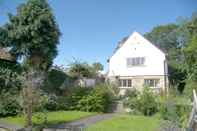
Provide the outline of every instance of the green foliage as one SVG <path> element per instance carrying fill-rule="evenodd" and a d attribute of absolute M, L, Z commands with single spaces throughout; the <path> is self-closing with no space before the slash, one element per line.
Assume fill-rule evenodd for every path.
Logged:
<path fill-rule="evenodd" d="M 129 97 L 127 98 L 133 98 L 137 97 L 140 92 L 135 89 L 129 89 L 131 90 L 127 90 L 124 95 L 125 98 Z"/>
<path fill-rule="evenodd" d="M 20 81 L 17 79 L 18 75 L 16 72 L 13 72 L 8 69 L 0 69 L 0 93 L 3 91 L 7 91 L 12 90 L 12 91 L 16 90 L 14 91 L 19 91 L 20 87 Z"/>
<path fill-rule="evenodd" d="M 145 115 L 152 115 L 157 112 L 158 104 L 156 100 L 156 98 L 152 91 L 148 88 L 145 87 L 142 93 L 139 97 L 139 102 L 138 100 L 139 104 L 138 102 L 139 105 L 137 107 L 139 111 L 140 111 Z"/>
<path fill-rule="evenodd" d="M 153 43 L 157 45 L 159 47 L 165 52 L 167 52 L 171 49 L 173 48 L 177 48 L 177 47 L 179 44 L 176 37 L 176 33 L 175 31 L 178 27 L 177 25 L 173 24 L 170 24 L 166 25 L 162 25 L 154 27 L 151 32 L 145 34 L 145 37 Z"/>
<path fill-rule="evenodd" d="M 76 62 L 71 63 L 69 69 L 69 73 L 68 71 L 69 75 L 70 75 L 75 78 L 86 77 L 92 77 L 91 70 L 88 64 L 87 63 L 83 63 L 79 62 L 76 61 Z"/>
<path fill-rule="evenodd" d="M 196 81 L 188 80 L 187 79 L 186 86 L 184 92 L 184 96 L 185 94 L 188 98 L 189 99 L 193 97 L 193 90 L 194 88 L 197 92 L 197 82 Z"/>
<path fill-rule="evenodd" d="M 160 119 L 154 116 L 153 117 L 149 117 L 136 115 L 134 115 L 118 114 L 113 117 L 113 118 L 99 122 L 88 127 L 87 130 L 88 131 L 158 131 L 160 130 L 156 130 L 158 126 L 159 124 L 160 126 Z M 175 130 L 170 130 L 173 131 Z"/>
<path fill-rule="evenodd" d="M 92 67 L 96 73 L 97 72 L 103 70 L 103 65 L 101 63 L 97 62 L 96 62 L 92 64 Z"/>
<path fill-rule="evenodd" d="M 148 116 L 155 114 L 158 110 L 158 103 L 156 97 L 149 88 L 145 87 L 142 92 L 142 93 L 136 96 L 135 93 L 135 91 L 133 95 L 129 95 L 128 99 L 127 97 L 125 101 L 124 103 L 126 107 L 127 106 L 131 109 L 133 113 L 140 112 L 145 115 Z"/>
<path fill-rule="evenodd" d="M 1 93 L 0 98 L 0 117 L 13 116 L 14 116 L 22 112 L 22 108 L 19 103 L 19 101 L 16 95 L 11 94 L 8 92 L 3 92 L 5 93 Z"/>
<path fill-rule="evenodd" d="M 196 82 L 197 84 L 197 16 L 193 16 L 191 20 L 187 23 L 187 28 L 189 29 L 190 33 L 190 38 L 186 46 L 183 48 L 184 58 L 183 70 L 187 73 L 187 77 L 185 81 L 186 81 L 186 88 L 184 92 L 184 93 L 190 97 L 191 97 L 192 91 L 193 89 L 197 89 Z"/>
<path fill-rule="evenodd" d="M 50 124 L 55 125 L 53 124 L 58 124 L 65 123 L 65 122 L 77 120 L 84 117 L 90 116 L 96 114 L 94 113 L 85 112 L 75 111 L 55 111 L 53 112 L 46 112 L 47 122 L 48 126 Z M 21 126 L 25 126 L 25 119 L 24 115 L 20 115 L 18 116 L 8 117 L 0 119 L 0 120 L 5 122 L 8 123 Z M 39 118 L 38 117 L 39 115 L 43 115 L 42 112 L 38 112 L 33 114 L 33 123 L 36 125 L 43 125 L 43 120 L 42 120 Z M 36 131 L 38 131 L 37 129 Z"/>
<path fill-rule="evenodd" d="M 185 61 L 184 68 L 186 71 L 188 75 L 187 78 L 188 80 L 197 81 L 197 34 L 193 36 L 192 37 L 190 43 L 188 43 L 188 45 L 185 49 L 184 47 L 184 51 Z M 197 25 L 196 26 L 197 28 Z"/>
<path fill-rule="evenodd" d="M 185 73 L 182 69 L 183 59 L 183 54 L 181 49 L 184 44 L 186 43 L 188 38 L 186 37 L 188 32 L 186 31 L 184 23 L 181 27 L 181 25 L 171 24 L 166 24 L 168 25 L 163 25 L 154 27 L 151 31 L 145 34 L 145 37 L 148 39 L 162 50 L 167 54 L 166 57 L 167 57 L 168 69 L 170 84 L 172 85 L 176 85 L 180 91 L 181 93 L 184 88 L 184 81 L 186 77 Z"/>
<path fill-rule="evenodd" d="M 72 110 L 79 110 L 78 105 L 79 101 L 84 97 L 88 95 L 90 93 L 91 89 L 88 88 L 76 87 L 70 91 L 67 97 L 67 98 L 69 105 L 69 109 Z"/>
<path fill-rule="evenodd" d="M 19 65 L 13 62 L 8 61 L 4 60 L 0 60 L 0 93 L 4 91 L 10 91 L 14 92 L 15 91 L 19 91 L 21 86 L 21 85 L 18 75 L 19 77 L 19 75 L 21 71 L 21 69 Z"/>
<path fill-rule="evenodd" d="M 78 106 L 79 110 L 83 111 L 96 112 L 107 112 L 112 101 L 109 91 L 105 86 L 101 85 L 97 85 L 87 96 L 85 96 L 79 101 Z"/>
<path fill-rule="evenodd" d="M 99 70 L 103 70 L 103 65 L 99 63 L 95 62 L 97 63 L 94 63 L 91 65 L 85 62 L 82 62 L 76 61 L 72 63 L 68 66 L 70 66 L 68 72 L 69 75 L 75 78 L 86 77 L 96 77 L 98 73 Z"/>
<path fill-rule="evenodd" d="M 43 108 L 48 111 L 52 111 L 63 110 L 68 110 L 69 106 L 67 102 L 68 102 L 67 98 L 63 96 L 59 96 L 52 95 L 48 96 L 47 101 L 44 101 L 42 104 Z"/>
<path fill-rule="evenodd" d="M 44 69 L 48 68 L 52 63 L 52 61 L 57 54 L 57 47 L 56 47 L 60 33 L 54 17 L 52 13 L 51 9 L 48 4 L 45 0 L 30 0 L 25 3 L 26 4 L 22 4 L 17 8 L 17 12 L 16 15 L 9 14 L 9 23 L 6 24 L 3 29 L 5 30 L 4 36 L 8 38 L 3 39 L 5 40 L 3 41 L 9 40 L 7 45 L 11 49 L 10 51 L 12 55 L 19 57 L 17 58 L 23 57 L 27 65 Z"/>
<path fill-rule="evenodd" d="M 70 87 L 72 87 L 74 82 L 73 78 L 72 78 L 65 73 L 61 70 L 57 69 L 52 69 L 47 72 L 46 78 L 43 84 L 42 89 L 46 92 L 50 94 L 50 93 L 54 93 L 58 95 L 62 95 L 65 91 L 67 89 Z"/>
<path fill-rule="evenodd" d="M 161 117 L 162 119 L 170 121 L 174 123 L 174 124 L 179 126 L 180 127 L 185 127 L 187 123 L 190 111 L 191 111 L 191 106 L 187 105 L 189 104 L 183 103 L 177 103 L 179 102 L 175 99 L 171 97 L 167 99 L 161 103 L 160 104 L 160 111 Z"/>

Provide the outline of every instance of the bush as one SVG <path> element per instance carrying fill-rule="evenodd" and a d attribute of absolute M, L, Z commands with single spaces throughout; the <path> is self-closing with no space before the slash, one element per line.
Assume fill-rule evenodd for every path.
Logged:
<path fill-rule="evenodd" d="M 78 109 L 82 111 L 99 112 L 107 112 L 109 108 L 110 103 L 111 105 L 112 98 L 111 100 L 111 95 L 108 89 L 103 85 L 99 85 L 95 87 L 94 88 L 88 95 L 83 97 L 79 102 L 78 105 Z"/>
<path fill-rule="evenodd" d="M 103 84 L 102 85 L 98 85 L 92 88 L 83 88 L 79 87 L 73 88 L 67 91 L 67 96 L 57 96 L 55 95 L 43 96 L 42 104 L 40 104 L 41 106 L 36 110 L 40 110 L 44 109 L 49 111 L 62 110 L 77 110 L 93 112 L 105 112 L 107 111 L 112 100 L 112 96 L 113 96 L 108 87 L 105 87 L 108 85 Z"/>
<path fill-rule="evenodd" d="M 70 107 L 67 107 L 71 110 L 80 110 L 78 104 L 81 99 L 89 94 L 92 89 L 88 88 L 76 87 L 75 88 L 70 91 L 69 90 L 70 94 L 68 94 L 67 98 L 68 106 Z"/>
<path fill-rule="evenodd" d="M 65 110 L 68 110 L 69 106 L 67 98 L 64 96 L 49 95 L 48 97 L 47 95 L 46 101 L 44 98 L 41 104 L 40 110 L 44 110 L 42 109 L 49 111 Z"/>
<path fill-rule="evenodd" d="M 139 111 L 143 113 L 145 115 L 152 115 L 158 111 L 158 104 L 156 98 L 156 97 L 153 93 L 149 88 L 145 87 L 142 93 L 139 97 L 138 103 L 139 101 L 139 103 L 137 107 Z"/>
<path fill-rule="evenodd" d="M 172 98 L 165 100 L 162 104 L 161 102 L 160 111 L 160 112 L 162 119 L 170 121 L 181 127 L 182 127 L 186 126 L 187 122 L 187 118 L 190 116 L 188 116 L 190 111 L 191 111 L 191 107 L 187 105 L 179 103 L 173 98 Z"/>
<path fill-rule="evenodd" d="M 172 100 L 167 100 L 163 103 L 162 103 L 160 107 L 160 111 L 161 117 L 165 120 L 173 121 L 174 122 L 178 121 L 178 119 L 179 119 L 177 114 L 176 111 L 176 106 L 175 101 L 171 99 Z"/>
<path fill-rule="evenodd" d="M 138 112 L 138 113 L 140 112 L 145 115 L 148 116 L 152 115 L 158 111 L 158 103 L 156 99 L 155 100 L 155 96 L 150 89 L 145 87 L 142 92 L 142 93 L 137 95 L 137 93 L 135 90 L 132 95 L 132 91 L 131 93 L 128 94 L 130 94 L 126 99 L 124 102 L 124 105 L 129 107 L 132 111 L 133 112 Z"/>
<path fill-rule="evenodd" d="M 13 116 L 14 116 L 22 112 L 22 107 L 21 107 L 17 98 L 17 96 L 13 96 L 12 94 L 8 93 L 2 93 L 0 96 L 0 101 L 1 99 L 0 104 L 0 117 Z"/>
<path fill-rule="evenodd" d="M 132 90 L 127 90 L 125 93 L 124 97 L 125 97 L 128 98 L 126 97 L 133 98 L 134 98 L 138 96 L 139 92 L 135 89 L 130 89 Z"/>
<path fill-rule="evenodd" d="M 188 80 L 187 79 L 186 84 L 184 91 L 184 95 L 188 96 L 186 97 L 192 98 L 193 96 L 193 91 L 194 89 L 197 90 L 197 82 L 195 81 Z"/>

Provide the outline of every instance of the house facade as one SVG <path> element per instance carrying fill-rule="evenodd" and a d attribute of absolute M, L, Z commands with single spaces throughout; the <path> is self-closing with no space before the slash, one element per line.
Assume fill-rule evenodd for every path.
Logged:
<path fill-rule="evenodd" d="M 108 63 L 109 67 L 108 68 L 107 79 L 111 82 L 117 82 L 120 89 L 120 93 L 123 94 L 128 90 L 126 89 L 132 89 L 134 88 L 138 90 L 142 90 L 143 87 L 148 87 L 152 89 L 157 92 L 162 91 L 167 91 L 168 85 L 168 73 L 166 60 L 165 53 L 163 52 L 149 41 L 143 37 L 143 36 L 136 32 L 135 31 L 132 35 L 124 39 L 123 40 L 123 41 L 118 44 L 118 46 L 114 52 L 114 54 L 108 59 Z"/>

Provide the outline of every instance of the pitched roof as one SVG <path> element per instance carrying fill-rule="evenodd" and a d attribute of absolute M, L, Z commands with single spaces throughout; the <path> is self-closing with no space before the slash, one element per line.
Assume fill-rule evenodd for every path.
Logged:
<path fill-rule="evenodd" d="M 154 44 L 153 44 L 143 36 L 137 32 L 135 31 L 129 36 L 125 37 L 119 42 L 118 43 L 118 44 L 113 53 L 114 55 L 117 51 L 117 50 L 121 48 L 127 41 L 127 40 L 135 35 L 135 36 L 140 37 L 144 39 L 150 43 L 158 49 L 163 53 L 165 54 L 161 49 Z M 109 61 L 110 57 L 109 59 L 106 61 Z M 113 56 L 113 55 L 112 54 L 112 56 Z"/>

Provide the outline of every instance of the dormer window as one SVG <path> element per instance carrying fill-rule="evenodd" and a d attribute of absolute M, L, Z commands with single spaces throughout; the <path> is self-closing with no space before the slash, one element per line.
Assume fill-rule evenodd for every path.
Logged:
<path fill-rule="evenodd" d="M 132 58 L 128 58 L 126 59 L 127 63 L 127 67 L 135 66 L 139 66 L 144 65 L 145 61 L 145 57 L 130 57 Z"/>

